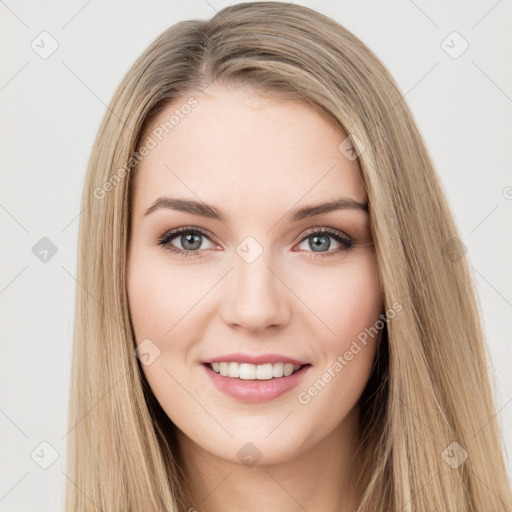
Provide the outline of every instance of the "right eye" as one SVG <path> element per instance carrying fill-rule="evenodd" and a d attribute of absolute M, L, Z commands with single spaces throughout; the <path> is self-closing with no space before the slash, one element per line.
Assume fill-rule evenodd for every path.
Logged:
<path fill-rule="evenodd" d="M 163 234 L 157 237 L 157 244 L 163 247 L 170 252 L 188 257 L 201 257 L 200 253 L 204 251 L 205 247 L 201 248 L 205 239 L 210 241 L 210 236 L 205 232 L 198 228 L 184 227 L 164 232 Z M 176 239 L 182 247 L 178 247 L 171 242 Z"/>

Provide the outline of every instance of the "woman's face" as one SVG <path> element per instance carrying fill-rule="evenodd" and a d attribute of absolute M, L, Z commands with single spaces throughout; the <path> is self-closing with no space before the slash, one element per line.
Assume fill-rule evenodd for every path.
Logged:
<path fill-rule="evenodd" d="M 341 199 L 362 203 L 368 201 L 355 159 L 338 148 L 345 138 L 322 117 L 304 104 L 265 99 L 243 90 L 229 91 L 218 88 L 178 100 L 159 114 L 141 142 L 149 148 L 137 171 L 132 207 L 127 283 L 131 316 L 141 365 L 156 398 L 189 444 L 234 463 L 274 463 L 292 458 L 337 434 L 353 435 L 358 413 L 357 402 L 369 378 L 378 338 L 363 334 L 378 322 L 383 305 L 368 215 L 364 209 L 352 207 L 316 211 L 316 207 Z M 286 376 L 292 366 L 306 365 L 291 376 Z"/>

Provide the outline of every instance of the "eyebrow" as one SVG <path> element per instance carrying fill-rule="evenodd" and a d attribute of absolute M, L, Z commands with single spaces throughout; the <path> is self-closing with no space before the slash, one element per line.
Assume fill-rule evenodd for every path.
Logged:
<path fill-rule="evenodd" d="M 214 206 L 197 201 L 163 196 L 155 200 L 153 204 L 146 210 L 145 217 L 157 209 L 170 209 L 217 220 L 225 223 L 229 223 L 229 217 L 219 209 Z M 287 218 L 289 222 L 296 222 L 307 218 L 337 210 L 344 209 L 358 210 L 368 213 L 368 204 L 359 202 L 351 198 L 343 197 L 342 198 L 318 205 L 305 207 L 292 212 Z"/>

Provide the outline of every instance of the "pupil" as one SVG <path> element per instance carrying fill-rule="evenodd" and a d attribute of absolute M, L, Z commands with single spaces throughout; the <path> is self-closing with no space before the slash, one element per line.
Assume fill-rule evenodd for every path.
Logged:
<path fill-rule="evenodd" d="M 310 244 L 311 248 L 316 252 L 321 252 L 321 250 L 317 250 L 323 248 L 327 250 L 329 249 L 330 245 L 330 241 L 329 237 L 325 235 L 320 235 L 322 236 L 313 236 L 312 239 L 314 240 L 313 245 Z"/>
<path fill-rule="evenodd" d="M 182 235 L 181 240 L 181 242 L 184 248 L 187 249 L 195 250 L 199 249 L 199 248 L 201 244 L 201 239 L 200 241 L 201 236 L 196 234 L 191 234 L 187 235 Z M 189 246 L 189 244 L 192 244 L 192 247 Z M 194 239 L 195 237 L 195 241 L 194 243 Z"/>

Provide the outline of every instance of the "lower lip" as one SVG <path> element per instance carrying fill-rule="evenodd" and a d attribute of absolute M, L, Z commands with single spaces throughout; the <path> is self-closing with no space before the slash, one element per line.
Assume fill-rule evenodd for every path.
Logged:
<path fill-rule="evenodd" d="M 246 380 L 224 376 L 214 372 L 208 365 L 202 364 L 203 367 L 218 389 L 228 396 L 242 402 L 253 403 L 257 403 L 269 401 L 275 399 L 296 387 L 310 370 L 312 365 L 305 365 L 296 372 L 286 377 L 275 378 L 267 380 Z"/>

